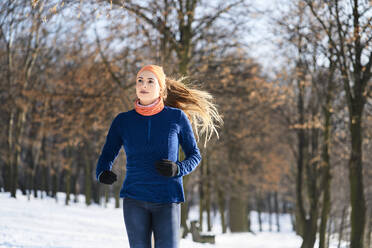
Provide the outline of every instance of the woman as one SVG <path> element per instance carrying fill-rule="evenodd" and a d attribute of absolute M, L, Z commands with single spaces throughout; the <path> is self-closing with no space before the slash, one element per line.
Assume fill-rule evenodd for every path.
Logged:
<path fill-rule="evenodd" d="M 130 247 L 151 247 L 151 232 L 154 231 L 155 247 L 160 248 L 173 248 L 178 246 L 180 223 L 180 203 L 185 201 L 182 181 L 182 177 L 192 172 L 201 161 L 201 155 L 194 136 L 192 125 L 194 125 L 198 137 L 198 132 L 206 134 L 206 141 L 210 138 L 213 132 L 217 134 L 215 122 L 223 123 L 212 101 L 212 96 L 207 92 L 186 87 L 183 83 L 166 77 L 161 66 L 147 65 L 140 69 L 136 78 L 136 93 L 137 97 L 132 110 L 118 114 L 112 122 L 96 168 L 96 176 L 98 181 L 105 184 L 113 184 L 117 179 L 117 175 L 110 170 L 123 144 L 127 156 L 126 169 L 126 176 L 119 195 L 123 200 L 123 208 L 124 220 L 128 236 Z M 185 154 L 184 161 L 178 161 L 179 143 Z"/>

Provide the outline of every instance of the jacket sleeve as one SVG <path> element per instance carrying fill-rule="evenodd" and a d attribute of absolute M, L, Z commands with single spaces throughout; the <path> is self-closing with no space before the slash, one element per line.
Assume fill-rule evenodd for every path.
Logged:
<path fill-rule="evenodd" d="M 191 125 L 188 118 L 185 113 L 181 109 L 180 124 L 179 141 L 181 145 L 182 149 L 185 154 L 185 158 L 182 162 L 177 160 L 176 164 L 178 165 L 179 171 L 177 176 L 183 176 L 188 174 L 192 172 L 197 166 L 201 160 L 201 155 L 197 145 Z"/>
<path fill-rule="evenodd" d="M 112 122 L 107 135 L 105 143 L 103 147 L 96 166 L 96 178 L 99 182 L 99 177 L 102 172 L 106 170 L 112 170 L 112 167 L 122 145 L 122 140 L 120 135 L 118 131 L 118 116 L 116 116 Z"/>

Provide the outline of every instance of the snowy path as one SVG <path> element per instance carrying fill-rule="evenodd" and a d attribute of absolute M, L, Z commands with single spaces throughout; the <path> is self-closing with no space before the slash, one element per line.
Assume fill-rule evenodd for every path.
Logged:
<path fill-rule="evenodd" d="M 17 193 L 17 199 L 10 198 L 8 193 L 0 193 L 0 248 L 74 248 L 93 248 L 97 247 L 118 248 L 129 248 L 123 217 L 122 208 L 115 209 L 112 201 L 108 204 L 107 208 L 94 204 L 88 207 L 85 205 L 83 195 L 79 199 L 79 203 L 71 203 L 69 207 L 64 205 L 64 193 L 58 193 L 58 202 L 50 198 L 26 200 L 28 198 Z M 221 248 L 298 248 L 301 244 L 301 238 L 292 233 L 288 215 L 281 216 L 282 232 L 279 233 L 266 231 L 255 235 L 250 233 L 226 234 L 221 234 L 221 227 L 216 220 L 213 231 L 217 234 L 215 245 L 194 243 L 191 239 L 191 234 L 185 239 L 181 239 L 181 248 L 215 247 Z M 198 216 L 198 210 L 196 209 L 190 212 L 190 219 L 196 219 Z M 256 218 L 252 215 L 252 224 L 253 230 L 257 230 Z M 264 230 L 268 230 L 267 226 L 264 226 Z"/>

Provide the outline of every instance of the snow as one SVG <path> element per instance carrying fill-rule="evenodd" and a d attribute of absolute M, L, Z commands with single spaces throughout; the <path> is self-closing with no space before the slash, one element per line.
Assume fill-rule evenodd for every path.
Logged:
<path fill-rule="evenodd" d="M 114 199 L 110 199 L 106 207 L 95 204 L 86 207 L 83 195 L 79 195 L 79 202 L 75 203 L 71 201 L 69 206 L 64 205 L 65 193 L 57 193 L 58 202 L 54 198 L 46 197 L 42 199 L 30 197 L 30 200 L 18 190 L 16 199 L 10 197 L 8 192 L 0 192 L 0 248 L 70 248 L 74 247 L 79 248 L 110 247 L 129 248 L 123 217 L 122 207 L 114 208 Z M 204 244 L 192 242 L 191 233 L 185 239 L 181 239 L 180 248 L 204 248 L 208 247 L 227 248 L 231 247 L 238 248 L 242 247 L 247 248 L 296 248 L 300 247 L 302 239 L 292 231 L 289 215 L 280 215 L 281 232 L 268 231 L 267 215 L 263 216 L 264 221 L 263 232 L 258 232 L 257 217 L 256 212 L 252 212 L 251 220 L 254 233 L 229 233 L 223 234 L 218 215 L 213 216 L 213 228 L 212 233 L 216 234 L 216 244 Z M 198 219 L 199 212 L 197 208 L 192 208 L 189 214 L 190 220 Z M 206 219 L 204 225 L 206 231 Z"/>

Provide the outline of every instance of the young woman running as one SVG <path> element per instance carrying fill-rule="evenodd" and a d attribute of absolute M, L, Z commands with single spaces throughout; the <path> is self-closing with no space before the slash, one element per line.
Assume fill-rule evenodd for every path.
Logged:
<path fill-rule="evenodd" d="M 213 98 L 208 92 L 188 87 L 179 80 L 174 80 L 165 76 L 162 66 L 152 65 L 146 65 L 138 71 L 136 79 L 136 92 L 137 98 L 134 103 L 134 109 L 126 112 L 119 113 L 113 120 L 110 127 L 96 167 L 96 177 L 99 182 L 106 184 L 112 184 L 117 180 L 117 176 L 112 170 L 112 166 L 122 146 L 123 146 L 127 157 L 126 166 L 126 176 L 119 194 L 123 201 L 123 215 L 129 241 L 131 248 L 151 248 L 151 233 L 154 232 L 155 248 L 177 248 L 179 243 L 180 219 L 180 203 L 185 201 L 182 177 L 190 173 L 195 169 L 202 159 L 194 136 L 193 125 L 198 139 L 200 134 L 206 134 L 204 146 L 214 132 L 218 135 L 216 128 L 218 123 L 222 124 L 222 120 L 213 102 Z M 185 160 L 179 161 L 179 143 L 185 155 Z"/>

